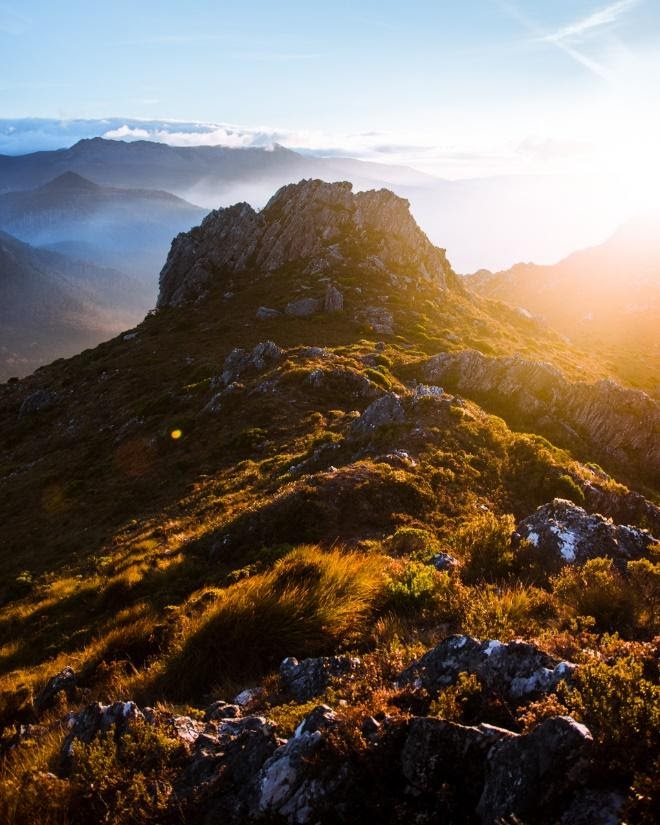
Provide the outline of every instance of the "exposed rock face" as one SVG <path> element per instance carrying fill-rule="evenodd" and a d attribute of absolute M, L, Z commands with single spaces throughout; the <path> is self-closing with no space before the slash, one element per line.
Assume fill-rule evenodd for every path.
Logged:
<path fill-rule="evenodd" d="M 337 288 L 330 284 L 328 286 L 324 300 L 324 312 L 329 313 L 339 312 L 343 310 L 343 304 L 344 302 L 343 295 Z"/>
<path fill-rule="evenodd" d="M 398 395 L 394 393 L 388 393 L 375 401 L 366 408 L 360 417 L 354 423 L 352 429 L 355 434 L 363 435 L 368 434 L 385 425 L 404 422 L 406 417 L 404 408 Z"/>
<path fill-rule="evenodd" d="M 295 317 L 309 317 L 318 313 L 321 308 L 321 304 L 320 300 L 313 298 L 303 298 L 290 302 L 286 305 L 285 312 L 287 315 Z"/>
<path fill-rule="evenodd" d="M 260 371 L 270 364 L 274 364 L 281 359 L 284 351 L 272 341 L 264 341 L 256 345 L 250 353 L 241 348 L 236 348 L 225 358 L 221 380 L 223 384 L 228 385 L 235 381 L 244 373 L 250 370 Z"/>
<path fill-rule="evenodd" d="M 587 778 L 593 739 L 587 728 L 568 717 L 554 717 L 544 721 L 528 735 L 513 737 L 499 743 L 490 752 L 487 763 L 485 785 L 477 809 L 481 822 L 495 824 L 513 815 L 524 821 L 533 821 L 536 813 L 543 810 L 547 816 L 577 786 Z"/>
<path fill-rule="evenodd" d="M 211 212 L 198 227 L 176 237 L 160 277 L 160 293 L 157 306 L 173 306 L 198 298 L 217 275 L 238 275 L 250 269 L 267 275 L 292 262 L 304 264 L 303 271 L 321 272 L 324 263 L 341 260 L 343 244 L 363 243 L 368 237 L 382 266 L 437 283 L 442 287 L 458 283 L 448 264 L 443 250 L 434 247 L 412 218 L 407 201 L 386 190 L 352 193 L 351 183 L 328 183 L 318 180 L 306 180 L 280 188 L 260 214 L 244 203 Z"/>
<path fill-rule="evenodd" d="M 461 672 L 474 673 L 487 689 L 495 691 L 511 700 L 522 699 L 552 690 L 563 679 L 569 678 L 575 666 L 567 662 L 561 662 L 528 643 L 515 641 L 504 644 L 496 640 L 482 641 L 469 636 L 454 635 L 447 638 L 402 672 L 398 680 L 401 685 L 412 684 L 434 692 L 455 682 Z"/>
<path fill-rule="evenodd" d="M 564 499 L 556 499 L 538 508 L 534 513 L 519 523 L 515 532 L 536 547 L 551 569 L 557 569 L 566 564 L 581 564 L 590 559 L 599 556 L 607 556 L 622 564 L 645 556 L 656 542 L 648 531 L 625 525 L 618 525 L 598 514 L 590 515 L 582 508 Z"/>
<path fill-rule="evenodd" d="M 71 715 L 69 719 L 69 733 L 65 739 L 61 751 L 61 757 L 64 764 L 70 758 L 74 741 L 79 740 L 84 743 L 90 743 L 99 732 L 115 728 L 118 733 L 122 732 L 138 719 L 143 719 L 144 715 L 133 701 L 117 701 L 107 706 L 97 702 L 88 705 L 79 712 Z"/>
<path fill-rule="evenodd" d="M 457 353 L 442 353 L 426 361 L 422 370 L 425 379 L 448 384 L 454 390 L 494 406 L 497 411 L 509 411 L 518 418 L 550 428 L 565 446 L 581 449 L 589 448 L 591 454 L 637 470 L 652 481 L 660 472 L 660 405 L 642 391 L 625 389 L 609 379 L 592 384 L 570 381 L 556 368 L 547 363 L 527 361 L 519 357 L 488 357 L 475 350 L 465 350 Z"/>
<path fill-rule="evenodd" d="M 360 660 L 354 657 L 344 656 L 307 658 L 301 662 L 291 656 L 281 663 L 279 672 L 282 685 L 297 701 L 304 702 L 322 693 L 334 678 L 346 675 L 360 667 Z"/>

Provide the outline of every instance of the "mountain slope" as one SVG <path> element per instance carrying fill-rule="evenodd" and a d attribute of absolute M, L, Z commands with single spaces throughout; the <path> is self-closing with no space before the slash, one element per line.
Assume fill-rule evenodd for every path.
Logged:
<path fill-rule="evenodd" d="M 659 216 L 649 216 L 626 224 L 602 245 L 575 253 L 553 266 L 518 264 L 509 270 L 496 273 L 480 272 L 466 278 L 468 285 L 483 295 L 521 307 L 539 317 L 580 345 L 596 349 L 614 364 L 627 379 L 657 393 L 660 388 L 660 341 L 657 331 L 660 326 L 660 242 L 657 230 Z"/>
<path fill-rule="evenodd" d="M 70 170 L 34 189 L 0 194 L 0 228 L 32 245 L 43 246 L 87 259 L 101 266 L 112 266 L 141 276 L 145 283 L 153 284 L 155 275 L 167 250 L 172 236 L 189 228 L 203 217 L 205 211 L 164 191 L 99 186 Z M 29 175 L 22 183 L 22 188 L 29 184 Z"/>
<path fill-rule="evenodd" d="M 162 274 L 158 309 L 133 331 L 0 389 L 0 513 L 3 584 L 0 611 L 0 719 L 8 768 L 0 773 L 0 813 L 18 811 L 25 821 L 118 821 L 130 809 L 141 821 L 335 823 L 422 821 L 495 822 L 504 815 L 538 823 L 571 822 L 590 800 L 592 812 L 646 805 L 657 733 L 653 656 L 655 549 L 660 517 L 650 452 L 626 447 L 651 443 L 659 406 L 644 394 L 618 388 L 615 421 L 625 421 L 616 452 L 602 450 L 604 469 L 591 463 L 609 411 L 599 400 L 599 365 L 558 335 L 507 307 L 472 294 L 411 218 L 407 202 L 386 191 L 353 194 L 350 185 L 311 180 L 282 188 L 259 214 L 243 203 L 216 212 L 174 242 Z M 554 386 L 592 399 L 593 416 L 553 403 Z M 612 709 L 631 706 L 633 728 Z M 535 434 L 549 431 L 565 449 Z M 516 402 L 508 410 L 492 390 Z M 469 383 L 479 372 L 486 393 Z"/>
<path fill-rule="evenodd" d="M 144 314 L 131 305 L 136 296 L 140 296 L 140 288 L 132 279 L 118 271 L 98 268 L 91 264 L 48 251 L 36 249 L 0 231 L 0 379 L 25 374 L 56 358 L 69 356 L 94 345 L 136 322 Z"/>

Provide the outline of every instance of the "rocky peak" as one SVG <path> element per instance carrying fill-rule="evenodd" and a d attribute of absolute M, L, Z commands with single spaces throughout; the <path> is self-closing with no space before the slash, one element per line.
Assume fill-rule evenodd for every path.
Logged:
<path fill-rule="evenodd" d="M 387 190 L 353 193 L 351 182 L 329 183 L 319 180 L 304 180 L 298 183 L 286 185 L 277 191 L 260 213 L 244 202 L 211 212 L 199 226 L 176 237 L 160 277 L 159 307 L 177 305 L 199 298 L 216 278 L 248 272 L 270 274 L 291 263 L 301 264 L 301 274 L 319 273 L 356 255 L 372 260 L 374 265 L 394 273 L 437 283 L 442 289 L 457 283 L 443 250 L 433 246 L 410 214 L 408 201 Z"/>

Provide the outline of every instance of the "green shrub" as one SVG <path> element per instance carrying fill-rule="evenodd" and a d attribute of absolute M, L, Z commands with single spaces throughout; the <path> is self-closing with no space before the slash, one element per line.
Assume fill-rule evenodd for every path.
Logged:
<path fill-rule="evenodd" d="M 465 597 L 465 589 L 458 580 L 450 577 L 448 573 L 436 571 L 432 566 L 415 560 L 409 560 L 391 576 L 388 582 L 385 608 L 404 616 L 416 616 L 422 619 L 431 617 L 436 621 L 456 621 L 461 614 Z"/>
<path fill-rule="evenodd" d="M 511 546 L 511 536 L 516 524 L 512 515 L 498 516 L 488 510 L 475 516 L 460 527 L 454 537 L 453 543 L 459 556 L 465 562 L 461 573 L 466 583 L 481 581 L 497 581 L 512 575 L 514 564 L 514 556 Z"/>
<path fill-rule="evenodd" d="M 406 555 L 423 562 L 428 561 L 442 549 L 436 537 L 426 530 L 420 528 L 404 527 L 399 529 L 388 539 L 387 546 L 391 553 L 398 556 Z"/>
<path fill-rule="evenodd" d="M 653 636 L 658 631 L 658 606 L 660 602 L 660 565 L 644 560 L 629 563 L 626 574 L 617 569 L 610 558 L 596 558 L 588 561 L 583 566 L 566 566 L 552 581 L 553 591 L 560 604 L 574 616 L 588 616 L 593 618 L 597 630 L 603 632 L 618 632 L 626 636 Z"/>
<path fill-rule="evenodd" d="M 588 727 L 600 747 L 600 761 L 616 771 L 621 771 L 625 774 L 652 769 L 652 762 L 660 747 L 660 687 L 644 677 L 643 663 L 629 656 L 618 659 L 612 665 L 602 661 L 593 661 L 579 667 L 574 674 L 571 685 L 562 682 L 558 690 L 558 696 L 571 713 Z"/>

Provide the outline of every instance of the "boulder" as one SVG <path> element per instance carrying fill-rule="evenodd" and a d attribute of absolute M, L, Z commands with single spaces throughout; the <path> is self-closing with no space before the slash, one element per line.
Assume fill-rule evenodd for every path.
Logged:
<path fill-rule="evenodd" d="M 568 716 L 547 718 L 529 734 L 505 739 L 492 748 L 487 759 L 485 784 L 477 808 L 477 813 L 482 823 L 489 825 L 516 818 L 525 822 L 557 822 L 556 813 L 561 810 L 574 791 L 583 786 L 588 776 L 593 740 L 589 730 Z"/>
<path fill-rule="evenodd" d="M 259 342 L 249 353 L 242 348 L 234 348 L 224 361 L 221 379 L 223 384 L 230 385 L 246 372 L 251 370 L 260 371 L 280 360 L 284 351 L 272 341 Z"/>
<path fill-rule="evenodd" d="M 71 758 L 74 740 L 78 740 L 84 743 L 90 743 L 98 733 L 113 728 L 120 734 L 138 719 L 144 719 L 144 715 L 133 701 L 116 701 L 109 705 L 103 705 L 97 702 L 88 705 L 79 712 L 71 714 L 68 719 L 69 732 L 65 739 L 60 752 L 61 758 L 64 764 Z"/>
<path fill-rule="evenodd" d="M 405 410 L 398 395 L 394 393 L 388 393 L 375 401 L 366 408 L 361 415 L 352 425 L 352 432 L 357 435 L 366 435 L 383 426 L 398 423 L 403 423 L 406 419 Z"/>
<path fill-rule="evenodd" d="M 76 686 L 76 676 L 74 671 L 71 667 L 67 666 L 58 673 L 50 678 L 44 687 L 37 695 L 34 700 L 34 708 L 35 712 L 38 716 L 53 705 L 57 696 L 64 691 L 68 699 L 72 699 Z"/>
<path fill-rule="evenodd" d="M 331 284 L 329 284 L 326 291 L 323 308 L 325 313 L 334 313 L 342 311 L 344 302 L 343 295 L 338 289 Z"/>
<path fill-rule="evenodd" d="M 486 762 L 489 751 L 495 744 L 516 737 L 512 732 L 485 724 L 469 727 L 434 717 L 419 717 L 412 720 L 401 754 L 402 771 L 405 778 L 416 791 L 425 793 L 437 791 L 445 784 L 449 785 L 468 808 L 473 808 L 478 802 L 485 780 Z"/>
<path fill-rule="evenodd" d="M 562 662 L 529 643 L 514 641 L 504 644 L 496 640 L 481 641 L 469 636 L 455 635 L 447 638 L 403 671 L 398 678 L 400 686 L 411 685 L 435 692 L 455 683 L 460 673 L 474 673 L 487 690 L 493 691 L 512 701 L 524 699 L 553 690 L 560 681 L 569 678 L 575 667 L 572 663 Z"/>
<path fill-rule="evenodd" d="M 295 657 L 289 657 L 282 662 L 279 670 L 280 680 L 283 688 L 298 702 L 305 702 L 324 692 L 334 678 L 343 677 L 357 671 L 361 663 L 360 659 L 345 655 L 340 656 L 309 658 L 299 662 Z"/>
<path fill-rule="evenodd" d="M 276 818 L 290 825 L 304 825 L 325 821 L 334 808 L 337 801 L 343 794 L 337 793 L 349 776 L 349 767 L 346 761 L 342 764 L 331 758 L 321 731 L 316 730 L 295 736 L 282 746 L 265 762 L 258 778 L 258 794 L 255 814 L 263 816 Z M 338 815 L 333 821 L 342 821 Z"/>
<path fill-rule="evenodd" d="M 319 299 L 311 298 L 302 298 L 288 303 L 285 308 L 285 314 L 294 317 L 310 317 L 318 313 L 321 309 L 321 302 Z"/>
<path fill-rule="evenodd" d="M 652 546 L 658 543 L 647 530 L 625 525 L 617 525 L 599 514 L 589 514 L 582 508 L 565 499 L 555 499 L 540 507 L 517 525 L 515 538 L 525 539 L 538 550 L 539 557 L 545 561 L 551 572 L 566 564 L 581 564 L 596 556 L 607 556 L 622 564 L 648 555 Z"/>
<path fill-rule="evenodd" d="M 450 571 L 459 566 L 460 564 L 456 558 L 448 553 L 441 552 L 436 554 L 430 559 L 430 563 L 434 566 L 434 568 L 440 572 Z"/>
<path fill-rule="evenodd" d="M 58 398 L 57 393 L 47 390 L 42 389 L 36 391 L 25 398 L 22 403 L 19 409 L 19 418 L 23 418 L 30 415 L 48 410 L 56 405 Z"/>
<path fill-rule="evenodd" d="M 277 310 L 269 307 L 262 306 L 257 309 L 256 314 L 256 318 L 259 320 L 271 320 L 280 317 L 281 313 Z"/>

